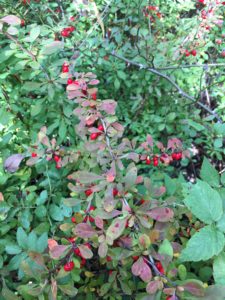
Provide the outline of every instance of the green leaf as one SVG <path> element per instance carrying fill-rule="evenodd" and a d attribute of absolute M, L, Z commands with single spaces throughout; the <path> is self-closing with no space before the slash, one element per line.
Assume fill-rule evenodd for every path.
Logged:
<path fill-rule="evenodd" d="M 220 219 L 218 221 L 216 225 L 219 230 L 225 233 L 225 212 Z"/>
<path fill-rule="evenodd" d="M 63 221 L 64 218 L 62 210 L 59 208 L 61 207 L 59 207 L 54 204 L 50 205 L 49 213 L 52 219 L 56 221 Z"/>
<path fill-rule="evenodd" d="M 159 254 L 166 255 L 171 256 L 169 257 L 173 257 L 173 248 L 170 242 L 168 241 L 170 240 L 165 239 L 161 245 L 160 244 L 159 251 L 158 250 Z"/>
<path fill-rule="evenodd" d="M 225 285 L 225 252 L 224 252 L 219 255 L 219 256 L 214 259 L 213 264 L 213 276 L 216 284 L 223 285 Z"/>
<path fill-rule="evenodd" d="M 71 284 L 59 285 L 58 284 L 59 289 L 63 291 L 66 295 L 68 295 L 72 297 L 75 297 L 77 295 L 78 291 L 79 290 L 75 288 L 72 284 L 71 282 Z"/>
<path fill-rule="evenodd" d="M 11 255 L 18 254 L 21 252 L 21 248 L 19 246 L 15 245 L 7 245 L 5 249 L 6 252 Z"/>
<path fill-rule="evenodd" d="M 1 294 L 3 298 L 3 300 L 19 300 L 18 296 L 16 294 L 9 290 L 7 286 L 6 287 L 4 280 L 3 283 L 3 287 L 1 293 Z"/>
<path fill-rule="evenodd" d="M 33 230 L 28 236 L 28 249 L 32 251 L 36 251 L 37 236 L 35 232 Z"/>
<path fill-rule="evenodd" d="M 44 233 L 38 238 L 36 246 L 36 251 L 40 253 L 43 253 L 46 248 L 47 248 L 48 244 L 48 237 L 47 233 Z"/>
<path fill-rule="evenodd" d="M 225 241 L 224 234 L 217 230 L 212 226 L 207 226 L 203 228 L 198 231 L 200 232 L 195 233 L 188 242 L 186 248 L 181 252 L 181 256 L 180 257 L 181 261 L 196 261 L 207 260 L 211 258 L 215 255 L 218 255 L 222 250 L 225 244 Z"/>
<path fill-rule="evenodd" d="M 64 43 L 59 41 L 55 41 L 47 45 L 42 49 L 41 54 L 49 55 L 57 52 L 63 49 L 64 45 Z"/>
<path fill-rule="evenodd" d="M 42 110 L 42 103 L 36 103 L 35 105 L 31 106 L 31 111 L 30 109 L 31 116 L 35 116 L 39 114 Z"/>
<path fill-rule="evenodd" d="M 221 176 L 221 182 L 225 187 L 225 172 L 223 172 L 223 174 Z"/>
<path fill-rule="evenodd" d="M 27 249 L 28 243 L 28 239 L 27 235 L 23 229 L 24 228 L 20 227 L 17 230 L 17 242 L 19 246 L 23 249 Z"/>
<path fill-rule="evenodd" d="M 199 180 L 196 184 L 192 186 L 190 193 L 184 200 L 184 202 L 186 205 L 196 217 L 207 224 L 211 224 L 212 222 L 217 221 L 221 218 L 223 209 L 222 204 L 222 200 L 219 194 L 216 190 L 214 190 L 205 182 Z"/>
<path fill-rule="evenodd" d="M 37 206 L 38 205 L 41 205 L 45 203 L 48 198 L 48 195 L 47 190 L 43 190 L 45 191 L 42 191 L 36 201 Z"/>
<path fill-rule="evenodd" d="M 210 185 L 214 187 L 219 187 L 220 185 L 220 179 L 219 174 L 216 169 L 212 166 L 208 159 L 204 157 L 203 163 L 201 169 L 200 175 L 202 179 L 208 183 Z"/>
<path fill-rule="evenodd" d="M 25 82 L 25 85 L 24 83 L 22 89 L 27 90 L 25 91 L 30 91 L 39 90 L 41 86 L 41 83 L 37 82 Z"/>
<path fill-rule="evenodd" d="M 126 75 L 123 71 L 119 70 L 118 72 L 117 70 L 117 74 L 120 79 L 125 80 L 126 80 Z"/>
<path fill-rule="evenodd" d="M 36 26 L 30 30 L 29 40 L 30 42 L 34 42 L 40 34 L 41 32 L 41 28 L 40 26 Z"/>

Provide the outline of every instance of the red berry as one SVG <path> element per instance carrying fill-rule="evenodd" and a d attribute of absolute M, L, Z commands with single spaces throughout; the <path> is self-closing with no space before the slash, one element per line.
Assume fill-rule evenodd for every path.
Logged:
<path fill-rule="evenodd" d="M 34 153 L 34 152 L 30 155 L 34 158 L 35 157 L 37 157 L 37 153 Z"/>
<path fill-rule="evenodd" d="M 74 254 L 78 256 L 82 256 L 81 255 L 79 248 L 75 248 L 74 250 Z"/>
<path fill-rule="evenodd" d="M 139 258 L 139 256 L 132 256 L 133 261 L 137 261 Z"/>
<path fill-rule="evenodd" d="M 224 49 L 221 53 L 221 56 L 224 57 L 225 57 L 225 51 Z"/>
<path fill-rule="evenodd" d="M 162 262 L 156 262 L 155 265 L 160 273 L 165 274 L 164 268 L 163 267 L 161 263 Z"/>
<path fill-rule="evenodd" d="M 84 245 L 90 249 L 91 249 L 91 247 L 90 243 L 84 243 Z"/>
<path fill-rule="evenodd" d="M 173 160 L 176 160 L 177 156 L 177 153 L 172 153 L 172 155 L 171 156 Z"/>
<path fill-rule="evenodd" d="M 140 202 L 141 205 L 145 203 L 145 200 L 143 199 L 141 199 Z"/>
<path fill-rule="evenodd" d="M 93 93 L 91 96 L 93 100 L 96 100 L 97 98 L 97 93 Z"/>
<path fill-rule="evenodd" d="M 106 257 L 107 262 L 111 262 L 112 260 L 113 259 L 109 256 Z"/>
<path fill-rule="evenodd" d="M 86 263 L 86 259 L 82 258 L 81 260 L 80 267 L 82 268 Z"/>
<path fill-rule="evenodd" d="M 126 228 L 130 227 L 129 226 L 129 220 L 127 220 L 125 227 Z"/>
<path fill-rule="evenodd" d="M 113 270 L 109 270 L 109 276 L 111 276 L 113 272 Z"/>
<path fill-rule="evenodd" d="M 71 271 L 74 267 L 74 262 L 72 261 L 68 262 L 64 265 L 64 270 L 67 272 Z"/>
<path fill-rule="evenodd" d="M 92 140 L 96 140 L 98 137 L 99 135 L 96 131 L 95 133 L 91 133 L 90 138 Z"/>
<path fill-rule="evenodd" d="M 73 17 L 72 15 L 69 19 L 71 20 L 69 21 L 74 21 L 75 19 L 74 15 Z"/>
<path fill-rule="evenodd" d="M 58 164 L 56 164 L 56 169 L 60 169 L 62 167 Z"/>
<path fill-rule="evenodd" d="M 178 152 L 177 155 L 177 160 L 181 160 L 182 158 L 182 152 Z"/>
<path fill-rule="evenodd" d="M 54 157 L 54 161 L 57 162 L 58 162 L 62 159 L 58 156 L 56 154 Z"/>
<path fill-rule="evenodd" d="M 89 211 L 93 211 L 97 208 L 95 206 L 90 206 Z"/>
<path fill-rule="evenodd" d="M 74 80 L 73 83 L 74 84 L 79 86 L 79 82 L 76 80 Z"/>
<path fill-rule="evenodd" d="M 74 223 L 76 223 L 76 218 L 75 217 L 71 217 L 71 221 Z"/>
<path fill-rule="evenodd" d="M 89 216 L 89 222 L 93 223 L 94 221 L 95 223 L 95 219 L 91 216 Z"/>
<path fill-rule="evenodd" d="M 85 193 L 87 197 L 91 195 L 93 192 L 91 189 L 89 189 L 85 191 Z"/>
<path fill-rule="evenodd" d="M 85 224 L 88 220 L 88 216 L 84 216 L 86 217 L 83 219 L 83 221 Z"/>
<path fill-rule="evenodd" d="M 72 78 L 68 78 L 67 83 L 69 85 L 73 83 L 73 79 Z"/>
<path fill-rule="evenodd" d="M 64 73 L 68 73 L 69 71 L 69 66 L 63 65 L 62 68 L 62 72 Z"/>
<path fill-rule="evenodd" d="M 25 20 L 23 19 L 21 19 L 20 27 L 21 25 L 21 27 L 25 26 Z"/>
<path fill-rule="evenodd" d="M 191 53 L 192 56 L 196 56 L 197 55 L 197 51 L 196 50 L 192 50 Z"/>
<path fill-rule="evenodd" d="M 74 237 L 72 238 L 68 238 L 68 241 L 72 243 L 76 240 L 75 239 Z"/>
<path fill-rule="evenodd" d="M 70 35 L 70 31 L 66 28 L 61 31 L 61 36 L 65 37 L 69 37 Z"/>
<path fill-rule="evenodd" d="M 204 4 L 204 0 L 198 0 L 198 2 Z"/>
<path fill-rule="evenodd" d="M 190 52 L 187 50 L 185 50 L 185 55 L 186 57 L 190 56 Z"/>
<path fill-rule="evenodd" d="M 158 157 L 153 157 L 153 164 L 154 166 L 158 166 L 159 162 Z"/>
<path fill-rule="evenodd" d="M 171 300 L 173 298 L 169 296 L 168 297 L 167 295 L 166 300 Z"/>
<path fill-rule="evenodd" d="M 101 123 L 98 127 L 98 130 L 103 131 L 104 131 L 104 128 L 102 124 Z"/>
<path fill-rule="evenodd" d="M 70 32 L 73 32 L 75 29 L 75 27 L 73 26 L 69 27 L 66 29 Z"/>
<path fill-rule="evenodd" d="M 145 163 L 146 161 L 146 165 L 150 165 L 151 164 L 151 160 L 149 156 L 147 156 Z"/>
<path fill-rule="evenodd" d="M 117 189 L 115 188 L 113 188 L 113 195 L 115 198 L 118 194 L 119 193 Z"/>

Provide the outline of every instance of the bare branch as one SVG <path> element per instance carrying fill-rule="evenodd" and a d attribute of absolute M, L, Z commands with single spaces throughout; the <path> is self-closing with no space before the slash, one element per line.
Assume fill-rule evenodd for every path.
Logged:
<path fill-rule="evenodd" d="M 172 80 L 169 76 L 165 74 L 160 72 L 156 69 L 150 68 L 149 66 L 143 65 L 139 63 L 133 61 L 119 55 L 113 51 L 113 52 L 109 54 L 111 55 L 121 60 L 122 60 L 131 65 L 133 65 L 139 68 L 140 69 L 144 69 L 166 80 L 171 83 L 172 86 L 174 86 L 180 95 L 185 98 L 188 99 L 197 104 L 201 107 L 206 111 L 215 117 L 218 121 L 218 122 L 222 123 L 222 119 L 219 117 L 217 113 L 210 109 L 210 108 L 199 101 L 196 101 L 196 99 L 188 94 L 180 88 L 178 84 Z"/>

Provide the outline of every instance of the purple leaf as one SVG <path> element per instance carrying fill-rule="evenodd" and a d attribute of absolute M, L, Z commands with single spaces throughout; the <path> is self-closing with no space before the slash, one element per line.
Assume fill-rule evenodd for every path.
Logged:
<path fill-rule="evenodd" d="M 82 238 L 90 238 L 96 235 L 97 233 L 91 225 L 85 223 L 81 223 L 79 224 L 78 224 L 74 230 L 74 233 L 78 236 Z"/>
<path fill-rule="evenodd" d="M 50 249 L 49 253 L 50 251 L 50 256 L 54 259 L 58 259 L 68 250 L 69 246 L 62 245 L 58 245 L 56 246 L 51 249 Z"/>
<path fill-rule="evenodd" d="M 102 101 L 102 105 L 101 103 L 100 109 L 104 111 L 108 114 L 114 115 L 115 113 L 115 111 L 117 104 L 114 100 L 106 100 Z"/>
<path fill-rule="evenodd" d="M 99 80 L 95 79 L 92 80 L 88 83 L 91 85 L 95 85 L 99 84 Z"/>
<path fill-rule="evenodd" d="M 147 293 L 152 294 L 154 294 L 159 290 L 163 288 L 163 283 L 160 281 L 156 280 L 154 281 L 150 281 L 147 286 L 146 289 Z"/>
<path fill-rule="evenodd" d="M 106 242 L 101 242 L 103 243 L 100 243 L 98 250 L 98 252 L 99 256 L 103 258 L 106 257 L 108 250 L 108 244 L 107 246 Z"/>
<path fill-rule="evenodd" d="M 13 173 L 17 171 L 21 162 L 24 158 L 25 156 L 21 154 L 14 154 L 12 155 L 5 160 L 4 165 L 5 170 L 10 173 Z"/>
<path fill-rule="evenodd" d="M 142 257 L 140 257 L 132 266 L 132 272 L 135 276 L 139 276 L 142 280 L 146 282 L 150 281 L 152 277 L 152 273 L 150 267 L 144 261 Z"/>
<path fill-rule="evenodd" d="M 93 256 L 93 252 L 92 254 L 91 248 L 90 250 L 87 246 L 83 245 L 79 245 L 78 247 L 83 258 L 88 259 L 92 258 Z"/>
<path fill-rule="evenodd" d="M 167 222 L 171 220 L 173 218 L 174 214 L 173 210 L 169 208 L 165 208 L 161 207 L 162 208 L 155 208 L 150 211 L 147 211 L 146 214 L 153 219 L 160 222 Z"/>
<path fill-rule="evenodd" d="M 1 21 L 2 21 L 10 25 L 20 25 L 21 23 L 21 19 L 16 16 L 12 15 L 7 15 L 9 16 L 6 16 L 2 18 L 1 17 Z"/>
<path fill-rule="evenodd" d="M 181 286 L 187 291 L 193 295 L 197 296 L 202 297 L 205 295 L 204 287 L 202 286 L 201 282 L 196 281 L 192 280 L 190 280 Z"/>
<path fill-rule="evenodd" d="M 113 221 L 107 230 L 106 235 L 107 242 L 110 244 L 112 244 L 114 240 L 120 237 L 124 230 L 127 222 L 127 218 L 120 219 L 118 218 L 114 220 Z"/>

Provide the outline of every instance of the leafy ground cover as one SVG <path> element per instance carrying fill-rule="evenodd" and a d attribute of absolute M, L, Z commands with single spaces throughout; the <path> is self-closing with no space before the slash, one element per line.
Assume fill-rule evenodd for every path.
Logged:
<path fill-rule="evenodd" d="M 0 300 L 91 299 L 133 299 L 168 300 L 225 299 L 225 171 L 224 76 L 225 56 L 224 43 L 225 33 L 224 24 L 225 2 L 205 0 L 171 1 L 120 0 L 108 1 L 11 1 L 1 1 L 0 34 L 1 38 L 0 111 L 0 221 Z"/>

